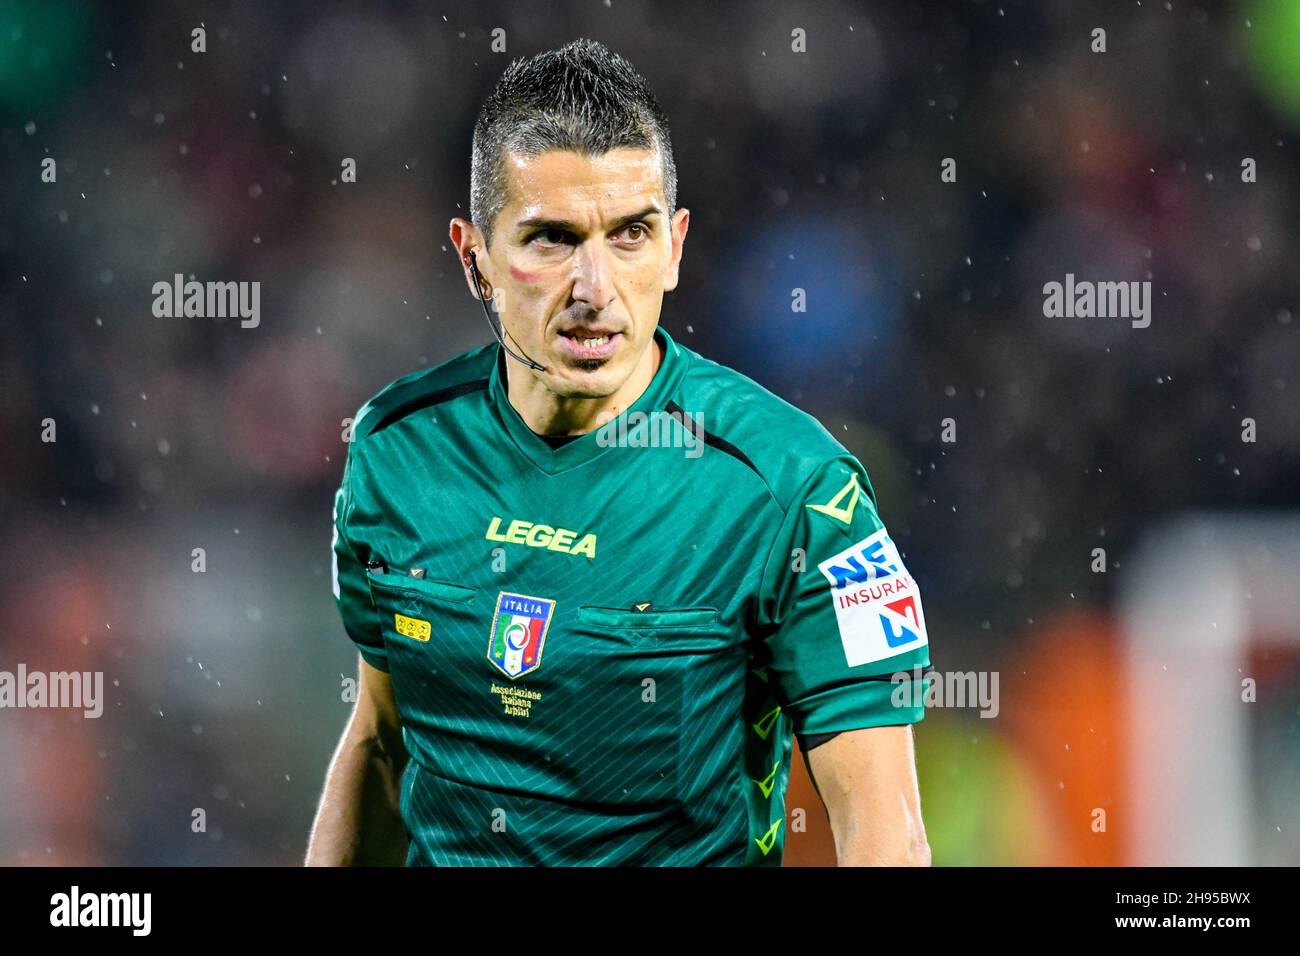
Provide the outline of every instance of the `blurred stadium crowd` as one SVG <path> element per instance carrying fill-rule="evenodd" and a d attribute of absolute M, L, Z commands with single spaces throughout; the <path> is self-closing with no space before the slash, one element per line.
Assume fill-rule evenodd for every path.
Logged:
<path fill-rule="evenodd" d="M 330 598 L 330 508 L 344 453 L 343 420 L 390 379 L 487 341 L 488 334 L 446 241 L 447 220 L 466 213 L 473 114 L 510 58 L 590 35 L 630 58 L 656 88 L 673 130 L 682 204 L 693 211 L 679 289 L 666 298 L 661 322 L 681 342 L 752 377 L 817 416 L 869 469 L 886 522 L 921 584 L 937 668 L 1001 672 L 1000 716 L 935 708 L 917 730 L 923 802 L 935 863 L 1127 863 L 1123 812 L 1104 835 L 1088 828 L 1089 807 L 1126 805 L 1124 671 L 1114 601 L 1128 554 L 1145 530 L 1185 510 L 1294 509 L 1300 489 L 1300 233 L 1300 0 L 1215 4 L 642 2 L 362 4 L 92 5 L 63 0 L 0 2 L 0 392 L 0 528 L 8 557 L 0 591 L 0 666 L 105 671 L 108 702 L 99 721 L 59 711 L 0 713 L 0 863 L 293 863 L 299 861 L 326 763 L 348 710 L 339 693 L 356 662 Z M 1267 711 L 1283 751 L 1259 770 L 1258 787 L 1290 793 L 1257 825 L 1257 862 L 1297 862 L 1298 659 L 1271 658 Z M 1153 283 L 1150 328 L 1117 319 L 1044 318 L 1041 287 L 1066 276 Z M 204 281 L 261 281 L 261 323 L 153 316 L 151 286 L 178 273 Z M 826 861 L 829 847 L 818 800 L 800 776 L 787 803 L 811 807 L 809 833 L 789 835 L 787 863 Z M 956 159 L 957 182 L 940 181 L 943 158 Z M 343 159 L 356 159 L 357 182 L 340 182 Z M 792 289 L 806 290 L 807 312 L 791 311 Z M 1107 52 L 1092 52 L 1094 27 L 1106 29 Z M 792 29 L 806 30 L 806 53 L 791 50 Z M 44 158 L 57 161 L 57 181 L 41 181 Z M 40 441 L 45 418 L 56 421 L 57 442 Z M 1241 441 L 1245 417 L 1258 423 L 1255 443 Z M 197 26 L 206 30 L 206 53 L 190 49 Z"/>

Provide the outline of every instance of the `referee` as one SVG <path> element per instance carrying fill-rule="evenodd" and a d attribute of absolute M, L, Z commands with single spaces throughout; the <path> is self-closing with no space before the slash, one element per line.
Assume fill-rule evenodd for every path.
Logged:
<path fill-rule="evenodd" d="M 308 865 L 780 865 L 786 837 L 785 793 L 797 734 L 832 825 L 839 864 L 929 864 L 930 854 L 920 810 L 910 725 L 921 720 L 930 659 L 919 590 L 882 523 L 866 470 L 819 423 L 742 375 L 677 344 L 658 324 L 664 293 L 675 289 L 690 213 L 676 205 L 676 173 L 666 120 L 646 82 L 627 61 L 595 42 L 582 40 L 509 65 L 478 116 L 473 135 L 471 221 L 453 218 L 449 231 L 475 298 L 494 300 L 503 328 L 497 341 L 391 383 L 359 411 L 334 511 L 334 593 L 347 633 L 360 650 L 359 699 L 330 766 L 307 852 Z"/>

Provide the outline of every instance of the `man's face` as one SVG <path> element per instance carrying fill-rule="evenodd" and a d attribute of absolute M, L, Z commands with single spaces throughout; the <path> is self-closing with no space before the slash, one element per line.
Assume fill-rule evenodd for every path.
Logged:
<path fill-rule="evenodd" d="M 507 204 L 497 218 L 490 249 L 493 290 L 506 332 L 525 354 L 547 368 L 535 374 L 550 391 L 565 397 L 600 398 L 614 394 L 628 379 L 646 353 L 659 319 L 664 292 L 675 288 L 688 213 L 683 208 L 669 220 L 658 154 L 645 149 L 618 149 L 594 158 L 569 151 L 551 151 L 536 157 L 507 155 Z"/>

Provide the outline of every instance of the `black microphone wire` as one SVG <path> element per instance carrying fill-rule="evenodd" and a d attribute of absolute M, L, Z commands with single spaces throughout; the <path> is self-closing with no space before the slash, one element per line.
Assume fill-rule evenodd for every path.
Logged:
<path fill-rule="evenodd" d="M 494 334 L 504 351 L 514 359 L 536 371 L 545 372 L 546 368 L 527 357 L 517 354 L 506 345 L 502 332 L 498 330 L 490 315 L 482 289 L 474 251 L 468 253 L 469 262 L 477 293 L 487 321 Z"/>

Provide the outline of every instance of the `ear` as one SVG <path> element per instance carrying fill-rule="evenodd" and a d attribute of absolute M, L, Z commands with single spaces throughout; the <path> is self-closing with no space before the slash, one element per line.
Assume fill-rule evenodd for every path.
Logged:
<path fill-rule="evenodd" d="M 469 221 L 458 217 L 451 220 L 449 230 L 449 237 L 457 253 L 467 285 L 472 296 L 479 298 L 471 271 L 469 252 L 475 252 L 474 262 L 479 274 L 484 296 L 491 298 L 493 268 L 479 229 Z"/>
<path fill-rule="evenodd" d="M 689 210 L 685 208 L 679 208 L 672 217 L 670 227 L 672 247 L 670 261 L 665 273 L 664 286 L 664 291 L 669 292 L 676 288 L 679 278 L 679 267 L 683 252 L 684 243 L 689 224 Z"/>

